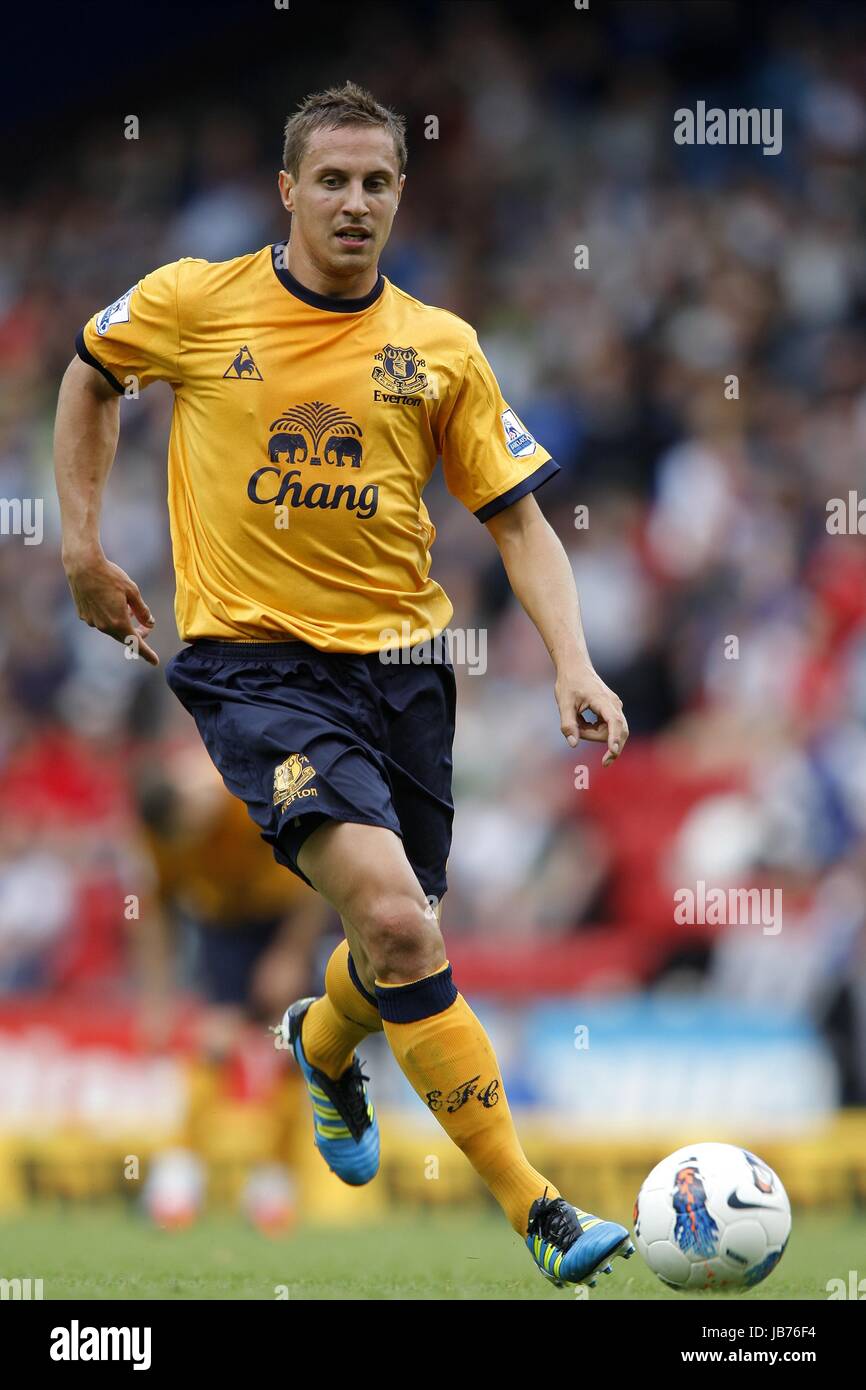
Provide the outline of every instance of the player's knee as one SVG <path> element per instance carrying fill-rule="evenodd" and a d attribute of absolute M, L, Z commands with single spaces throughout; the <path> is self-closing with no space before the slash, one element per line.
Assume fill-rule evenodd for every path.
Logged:
<path fill-rule="evenodd" d="M 439 968 L 445 960 L 444 947 L 438 922 L 425 903 L 407 893 L 390 893 L 378 896 L 370 901 L 364 914 L 363 937 L 369 960 L 377 978 L 384 983 L 397 983 L 421 978 Z"/>

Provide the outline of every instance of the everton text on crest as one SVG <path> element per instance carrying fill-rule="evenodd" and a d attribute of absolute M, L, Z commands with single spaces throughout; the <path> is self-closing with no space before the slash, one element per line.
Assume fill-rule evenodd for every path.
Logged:
<path fill-rule="evenodd" d="M 395 404 L 420 406 L 419 394 L 427 389 L 428 381 L 427 375 L 421 370 L 426 364 L 425 360 L 419 358 L 416 350 L 411 347 L 401 347 L 388 344 L 374 357 L 378 364 L 372 371 L 373 378 L 385 391 L 374 390 L 373 401 Z"/>

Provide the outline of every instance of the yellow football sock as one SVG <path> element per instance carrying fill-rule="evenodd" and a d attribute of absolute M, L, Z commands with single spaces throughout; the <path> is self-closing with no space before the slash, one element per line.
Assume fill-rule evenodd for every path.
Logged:
<path fill-rule="evenodd" d="M 384 1031 L 395 1058 L 415 1090 L 451 1138 L 466 1155 L 505 1212 L 513 1228 L 525 1238 L 530 1206 L 546 1189 L 549 1199 L 560 1195 L 557 1189 L 531 1166 L 523 1153 L 508 1105 L 495 1053 L 481 1024 L 451 980 L 451 966 L 447 963 L 425 979 L 395 986 L 375 981 Z"/>
<path fill-rule="evenodd" d="M 376 1002 L 363 987 L 351 958 L 348 944 L 344 939 L 329 958 L 325 976 L 326 993 L 311 1005 L 303 1020 L 301 1038 L 304 1054 L 309 1062 L 332 1079 L 337 1080 L 351 1063 L 355 1047 L 366 1036 L 373 1032 L 382 1030 L 382 1022 Z"/>

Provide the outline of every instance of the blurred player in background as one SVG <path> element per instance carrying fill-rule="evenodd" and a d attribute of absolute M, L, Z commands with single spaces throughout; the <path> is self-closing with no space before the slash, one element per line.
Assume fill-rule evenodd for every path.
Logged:
<path fill-rule="evenodd" d="M 183 1150 L 163 1154 L 151 1168 L 147 1192 L 150 1212 L 162 1224 L 188 1224 L 199 1211 L 204 1191 L 204 1166 L 199 1157 L 207 1148 L 204 1130 L 214 1099 L 231 1088 L 233 1066 L 245 1047 L 260 1048 L 262 1025 L 280 1017 L 286 998 L 307 988 L 314 974 L 315 949 L 330 916 L 327 904 L 309 888 L 280 869 L 250 821 L 241 802 L 229 795 L 201 744 L 171 750 L 156 761 L 149 755 L 138 768 L 134 789 L 148 857 L 153 867 L 152 889 L 143 901 L 134 936 L 143 996 L 143 1025 L 148 1042 L 161 1046 L 171 1034 L 180 962 L 184 962 L 205 1005 L 200 1024 L 198 1061 L 192 1074 Z M 244 1203 L 252 1218 L 268 1228 L 289 1223 L 292 1212 L 291 1184 L 280 1165 L 285 1156 L 278 1128 L 272 1163 L 251 1172 Z M 273 1106 L 292 1111 L 293 1077 L 282 1070 Z"/>
<path fill-rule="evenodd" d="M 98 531 L 101 496 L 118 441 L 118 395 L 161 378 L 176 391 L 169 457 L 169 497 L 180 634 L 190 645 L 169 664 L 169 684 L 192 715 L 228 787 L 245 802 L 279 861 L 315 887 L 340 915 L 347 940 L 330 958 L 323 998 L 298 1000 L 282 1025 L 311 1092 L 316 1143 L 332 1170 L 353 1186 L 370 1181 L 379 1166 L 379 1129 L 354 1047 L 380 1028 L 415 1091 L 489 1187 L 544 1276 L 558 1282 L 592 1282 L 613 1256 L 633 1253 L 626 1229 L 573 1206 L 527 1160 L 517 1136 L 490 1040 L 451 978 L 439 924 L 452 825 L 451 760 L 456 691 L 450 661 L 417 657 L 445 628 L 454 609 L 429 572 L 435 531 L 421 496 L 441 455 L 447 487 L 487 528 L 498 546 L 512 589 L 537 627 L 553 662 L 561 728 L 571 747 L 582 737 L 606 744 L 604 766 L 618 758 L 629 735 L 620 700 L 599 678 L 588 656 L 570 563 L 532 495 L 559 467 L 508 406 L 469 323 L 412 299 L 377 269 L 404 188 L 405 121 L 349 83 L 307 99 L 287 124 L 279 193 L 292 220 L 290 240 L 218 265 L 188 258 L 156 270 L 87 322 L 63 382 L 57 415 L 56 456 L 67 574 L 81 619 L 157 662 L 148 640 L 154 620 L 136 584 L 102 552 Z"/>

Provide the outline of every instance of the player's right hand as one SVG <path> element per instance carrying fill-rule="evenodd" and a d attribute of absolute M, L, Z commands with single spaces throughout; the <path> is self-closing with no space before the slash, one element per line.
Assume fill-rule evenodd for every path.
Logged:
<path fill-rule="evenodd" d="M 136 584 L 122 569 L 102 555 L 80 563 L 67 564 L 66 573 L 79 618 L 90 626 L 110 636 L 140 654 L 150 665 L 159 666 L 159 658 L 146 640 L 153 628 L 155 621 Z"/>

